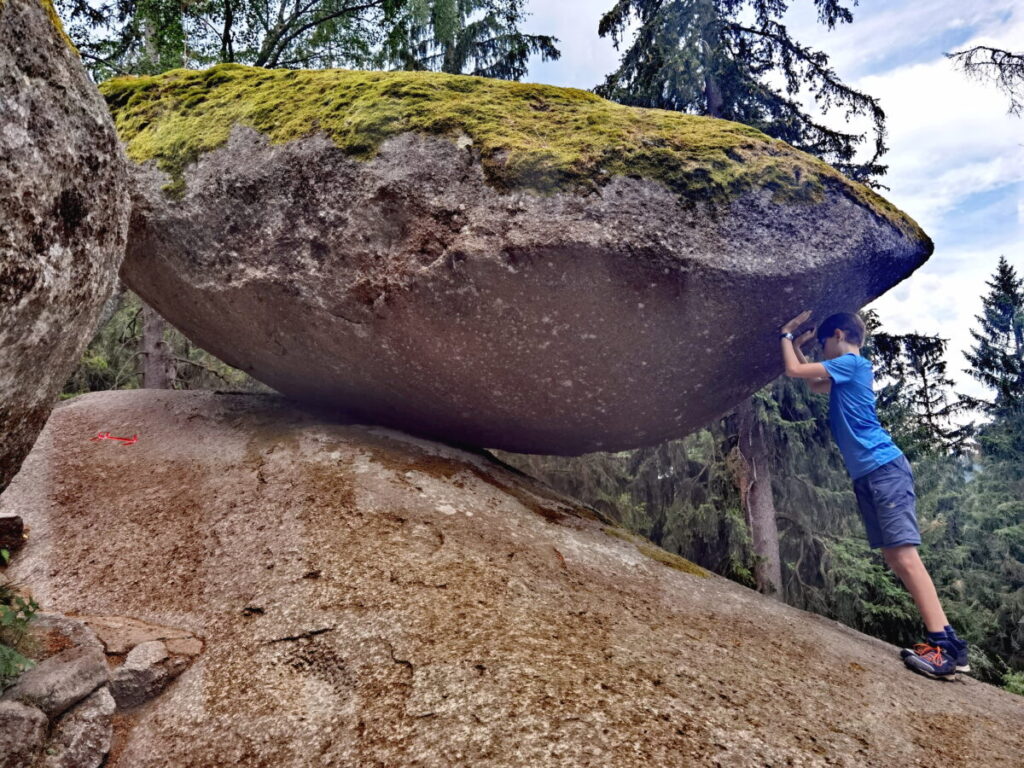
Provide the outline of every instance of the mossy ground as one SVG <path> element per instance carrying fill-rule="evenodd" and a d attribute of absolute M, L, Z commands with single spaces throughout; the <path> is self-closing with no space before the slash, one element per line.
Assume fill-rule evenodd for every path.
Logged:
<path fill-rule="evenodd" d="M 752 188 L 770 188 L 779 202 L 820 201 L 826 184 L 833 183 L 909 234 L 921 233 L 914 222 L 869 190 L 850 181 L 823 162 L 742 124 L 662 110 L 625 107 L 582 90 L 428 72 L 385 72 L 334 70 L 271 70 L 226 63 L 203 71 L 178 69 L 156 76 L 114 78 L 100 85 L 130 157 L 139 163 L 154 159 L 181 187 L 184 169 L 199 156 L 224 144 L 234 123 L 243 123 L 268 136 L 272 143 L 282 143 L 323 131 L 351 156 L 369 160 L 387 137 L 410 131 L 453 137 L 468 135 L 479 151 L 487 180 L 499 189 L 526 188 L 545 192 L 574 188 L 595 188 L 618 174 L 659 180 L 686 200 L 726 201 Z"/>
<path fill-rule="evenodd" d="M 638 535 L 617 526 L 606 526 L 602 529 L 607 533 L 634 544 L 641 553 L 655 560 L 678 570 L 705 578 L 711 575 L 708 571 L 678 555 L 667 551 L 657 546 L 650 541 Z"/>

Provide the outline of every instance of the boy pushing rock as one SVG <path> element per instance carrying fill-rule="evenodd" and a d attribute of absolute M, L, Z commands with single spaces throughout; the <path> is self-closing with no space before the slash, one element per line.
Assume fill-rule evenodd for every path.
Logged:
<path fill-rule="evenodd" d="M 877 419 L 871 363 L 859 354 L 867 331 L 859 315 L 848 313 L 831 314 L 817 329 L 817 339 L 823 350 L 823 363 L 809 363 L 799 349 L 816 334 L 813 328 L 794 339 L 794 332 L 811 317 L 806 310 L 779 329 L 786 376 L 807 379 L 812 393 L 829 393 L 829 425 L 850 475 L 870 547 L 881 550 L 887 564 L 897 574 L 914 599 L 926 627 L 926 641 L 900 652 L 907 667 L 933 678 L 955 679 L 957 672 L 969 671 L 967 645 L 948 623 L 932 581 L 916 549 L 921 540 L 917 522 L 913 476 L 909 462 Z"/>

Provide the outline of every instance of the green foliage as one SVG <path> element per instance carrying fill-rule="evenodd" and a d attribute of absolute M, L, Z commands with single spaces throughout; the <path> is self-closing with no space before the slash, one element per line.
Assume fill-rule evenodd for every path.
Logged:
<path fill-rule="evenodd" d="M 526 75 L 530 55 L 540 55 L 544 61 L 559 59 L 560 53 L 555 46 L 557 39 L 550 36 L 525 34 L 518 29 L 526 16 L 523 0 L 411 0 L 397 16 L 383 48 L 382 62 L 400 69 L 441 71 L 453 74 L 465 74 L 519 81 Z"/>
<path fill-rule="evenodd" d="M 886 566 L 878 554 L 869 552 L 865 540 L 849 538 L 826 539 L 825 555 L 821 567 L 826 575 L 824 589 L 830 615 L 848 625 L 875 636 L 899 643 L 909 643 L 920 637 L 920 616 L 909 594 Z"/>
<path fill-rule="evenodd" d="M 1024 673 L 1007 672 L 1003 677 L 1003 685 L 1006 690 L 1012 693 L 1019 695 L 1024 696 Z"/>
<path fill-rule="evenodd" d="M 200 67 L 219 62 L 237 62 L 266 67 L 329 67 L 342 65 L 368 66 L 389 22 L 407 3 L 403 0 L 198 0 L 186 3 L 175 0 L 58 0 L 58 7 L 94 79 L 99 82 L 113 76 L 131 74 L 153 74 L 177 67 Z"/>
<path fill-rule="evenodd" d="M 913 333 L 897 335 L 874 331 L 871 336 L 872 349 L 865 352 L 876 367 L 876 381 L 883 384 L 877 394 L 879 417 L 884 417 L 890 432 L 908 457 L 913 460 L 930 452 L 962 452 L 974 427 L 956 425 L 952 418 L 966 409 L 961 400 L 952 396 L 953 383 L 946 373 L 945 355 L 947 340 L 939 337 Z"/>
<path fill-rule="evenodd" d="M 620 0 L 600 19 L 599 34 L 611 36 L 618 49 L 625 33 L 635 34 L 618 67 L 596 91 L 622 103 L 711 115 L 747 124 L 822 158 L 856 180 L 865 181 L 884 174 L 886 168 L 877 162 L 885 150 L 885 116 L 877 100 L 844 84 L 830 66 L 828 56 L 794 41 L 782 21 L 790 0 Z M 874 133 L 874 156 L 864 163 L 853 163 L 854 155 L 867 136 L 828 128 L 796 100 L 809 94 L 823 112 L 838 107 L 846 118 L 862 114 L 872 121 Z M 852 13 L 836 0 L 814 0 L 821 21 L 831 29 L 838 23 L 852 21 Z"/>
<path fill-rule="evenodd" d="M 28 626 L 40 606 L 32 599 L 23 597 L 17 593 L 13 585 L 7 582 L 0 582 L 0 691 L 11 684 L 21 673 L 35 665 L 35 662 L 20 653 Z M 0 559 L 5 566 L 9 561 L 11 555 L 7 549 L 0 549 Z"/>

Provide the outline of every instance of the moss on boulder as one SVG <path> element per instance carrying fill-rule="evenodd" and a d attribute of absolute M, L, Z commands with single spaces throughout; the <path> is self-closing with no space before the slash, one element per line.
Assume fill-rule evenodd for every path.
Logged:
<path fill-rule="evenodd" d="M 114 78 L 100 85 L 130 157 L 138 163 L 154 160 L 182 190 L 184 169 L 201 155 L 225 144 L 234 123 L 248 125 L 279 144 L 324 131 L 345 153 L 360 159 L 373 158 L 384 139 L 410 131 L 472 140 L 490 183 L 502 190 L 523 188 L 544 192 L 572 189 L 596 189 L 616 175 L 657 179 L 686 200 L 724 202 L 752 189 L 769 188 L 778 203 L 818 202 L 827 184 L 835 186 L 913 238 L 928 240 L 915 222 L 868 188 L 851 181 L 820 160 L 749 127 L 733 122 L 663 110 L 625 107 L 582 90 L 438 73 L 331 70 L 273 70 L 223 63 L 203 71 L 179 69 L 156 76 Z"/>

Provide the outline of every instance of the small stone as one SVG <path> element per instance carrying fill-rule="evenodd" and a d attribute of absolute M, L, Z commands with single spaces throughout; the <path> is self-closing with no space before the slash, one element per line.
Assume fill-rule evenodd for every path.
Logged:
<path fill-rule="evenodd" d="M 164 643 L 158 640 L 142 642 L 131 650 L 125 660 L 124 666 L 133 669 L 143 669 L 157 664 L 170 656 Z"/>
<path fill-rule="evenodd" d="M 62 614 L 36 613 L 28 629 L 34 637 L 43 647 L 53 649 L 48 655 L 52 655 L 65 649 L 76 646 L 84 646 L 103 651 L 103 646 L 94 632 L 80 620 Z"/>
<path fill-rule="evenodd" d="M 181 672 L 188 662 L 178 657 L 166 664 L 162 663 L 169 658 L 168 648 L 161 641 L 148 641 L 137 646 L 129 653 L 123 665 L 115 669 L 111 677 L 111 691 L 118 707 L 123 709 L 137 706 L 158 695 L 172 678 Z"/>
<path fill-rule="evenodd" d="M 160 640 L 165 642 L 175 639 L 192 639 L 191 633 L 186 630 L 150 623 L 124 616 L 96 616 L 91 615 L 77 617 L 91 628 L 103 643 L 108 654 L 125 654 L 139 644 L 152 640 Z"/>

